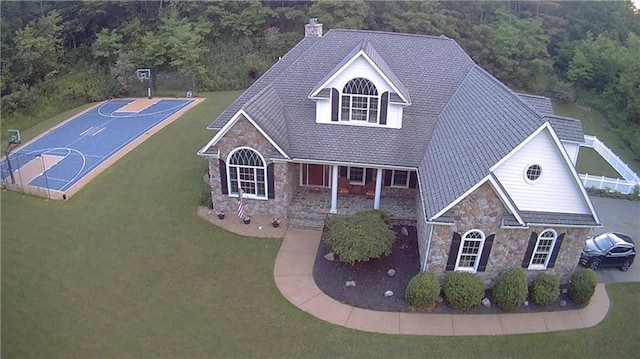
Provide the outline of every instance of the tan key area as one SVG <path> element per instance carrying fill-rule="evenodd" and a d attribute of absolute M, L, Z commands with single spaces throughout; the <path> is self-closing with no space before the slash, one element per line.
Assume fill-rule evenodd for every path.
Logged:
<path fill-rule="evenodd" d="M 150 99 L 138 99 L 124 106 L 115 112 L 130 112 L 137 113 L 155 104 L 161 100 L 160 98 L 154 98 Z"/>

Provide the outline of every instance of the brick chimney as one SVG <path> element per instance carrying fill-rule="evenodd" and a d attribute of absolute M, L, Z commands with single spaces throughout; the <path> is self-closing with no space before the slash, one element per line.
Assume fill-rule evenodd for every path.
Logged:
<path fill-rule="evenodd" d="M 322 27 L 323 25 L 320 23 L 318 23 L 318 18 L 309 18 L 309 23 L 305 25 L 305 37 L 322 37 L 323 32 Z"/>

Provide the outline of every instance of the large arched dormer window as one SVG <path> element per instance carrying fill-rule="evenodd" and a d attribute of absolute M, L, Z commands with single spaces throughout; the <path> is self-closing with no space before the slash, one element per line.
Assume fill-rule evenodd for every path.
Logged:
<path fill-rule="evenodd" d="M 375 86 L 370 80 L 361 77 L 350 80 L 344 87 L 341 96 L 341 121 L 352 121 L 374 123 L 378 123 L 378 119 L 379 99 L 378 92 Z"/>
<path fill-rule="evenodd" d="M 243 191 L 243 195 L 250 197 L 263 198 L 267 198 L 266 173 L 266 165 L 264 160 L 258 152 L 248 147 L 240 147 L 231 152 L 227 162 L 229 182 L 230 185 L 229 194 L 238 194 L 240 186 Z"/>

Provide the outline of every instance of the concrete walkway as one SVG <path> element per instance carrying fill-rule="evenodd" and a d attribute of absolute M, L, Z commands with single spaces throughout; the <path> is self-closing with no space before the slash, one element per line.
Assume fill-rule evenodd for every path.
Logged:
<path fill-rule="evenodd" d="M 582 309 L 554 312 L 511 314 L 474 315 L 470 314 L 439 314 L 380 312 L 358 308 L 343 304 L 326 295 L 317 287 L 313 278 L 313 269 L 316 253 L 321 235 L 321 231 L 289 228 L 286 233 L 274 265 L 274 276 L 277 287 L 290 302 L 302 310 L 322 320 L 349 328 L 370 332 L 394 334 L 441 336 L 476 335 L 497 335 L 547 332 L 578 329 L 591 327 L 601 322 L 607 314 L 610 303 L 603 284 L 598 284 L 596 291 L 588 306 Z"/>

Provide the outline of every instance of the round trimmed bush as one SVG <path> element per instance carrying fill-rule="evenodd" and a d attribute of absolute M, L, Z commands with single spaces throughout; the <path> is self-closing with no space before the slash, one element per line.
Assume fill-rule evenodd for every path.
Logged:
<path fill-rule="evenodd" d="M 406 289 L 405 297 L 410 306 L 417 308 L 424 308 L 436 303 L 440 290 L 440 286 L 437 278 L 434 273 L 423 272 L 414 276 L 409 282 Z"/>
<path fill-rule="evenodd" d="M 520 307 L 526 300 L 528 292 L 526 275 L 522 269 L 518 268 L 509 268 L 501 274 L 496 280 L 493 289 L 493 298 L 499 308 L 504 311 L 508 312 L 513 311 Z"/>
<path fill-rule="evenodd" d="M 531 293 L 532 301 L 537 304 L 547 306 L 552 304 L 558 299 L 560 292 L 559 285 L 559 281 L 557 277 L 551 274 L 547 273 L 540 273 L 534 280 L 531 287 Z"/>
<path fill-rule="evenodd" d="M 573 273 L 570 283 L 569 292 L 571 299 L 578 305 L 587 305 L 595 292 L 598 280 L 596 273 L 590 269 L 582 269 L 584 270 L 579 270 Z"/>
<path fill-rule="evenodd" d="M 396 236 L 390 225 L 386 216 L 383 211 L 367 211 L 351 216 L 341 216 L 333 218 L 328 224 L 327 243 L 332 250 L 338 255 L 340 261 L 348 263 L 352 265 L 360 261 L 367 261 L 373 258 L 378 258 L 383 255 L 390 255 Z"/>
<path fill-rule="evenodd" d="M 467 311 L 471 308 L 481 303 L 485 293 L 482 279 L 475 274 L 462 272 L 448 272 L 445 276 L 443 287 L 444 294 L 448 304 L 455 309 L 461 311 Z"/>

